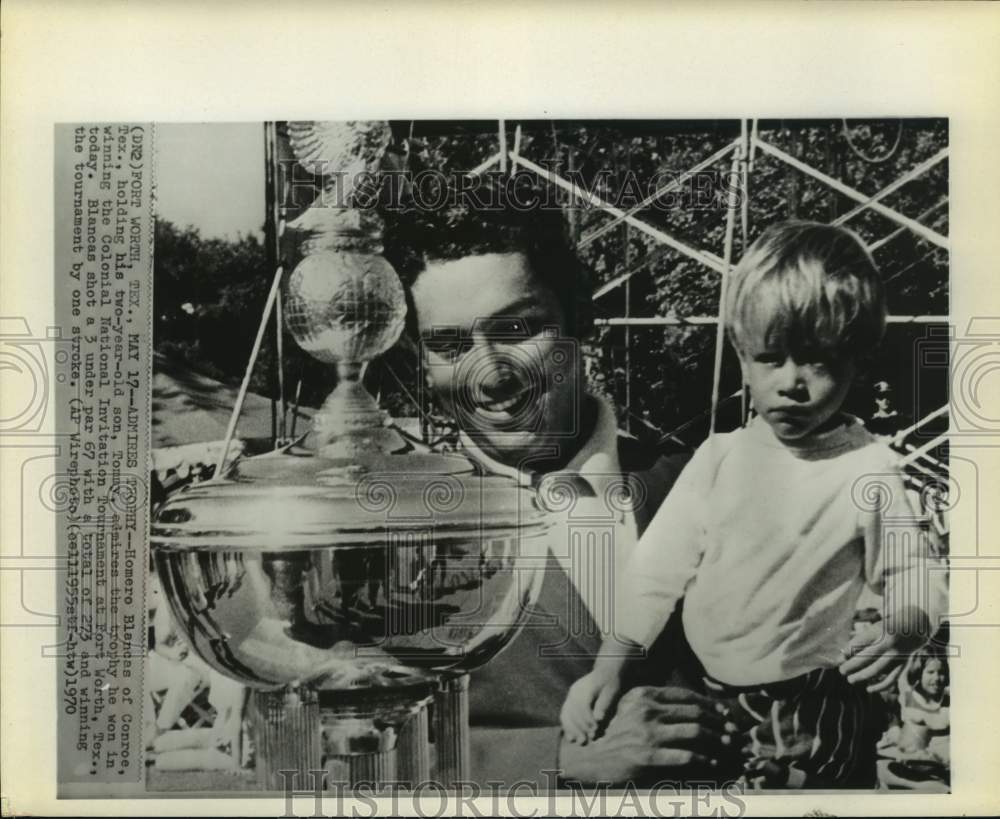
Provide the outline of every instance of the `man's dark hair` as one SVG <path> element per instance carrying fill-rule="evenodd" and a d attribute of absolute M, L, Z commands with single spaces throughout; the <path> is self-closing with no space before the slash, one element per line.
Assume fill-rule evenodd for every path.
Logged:
<path fill-rule="evenodd" d="M 557 298 L 565 317 L 567 331 L 579 338 L 586 337 L 593 327 L 592 296 L 589 272 L 578 257 L 565 214 L 551 188 L 540 185 L 526 186 L 522 176 L 514 196 L 504 177 L 494 175 L 485 179 L 479 195 L 456 195 L 448 198 L 448 206 L 437 210 L 403 208 L 385 212 L 384 254 L 397 270 L 406 290 L 410 307 L 409 326 L 413 330 L 415 317 L 410 293 L 412 286 L 429 262 L 451 260 L 494 253 L 523 253 L 533 271 Z"/>

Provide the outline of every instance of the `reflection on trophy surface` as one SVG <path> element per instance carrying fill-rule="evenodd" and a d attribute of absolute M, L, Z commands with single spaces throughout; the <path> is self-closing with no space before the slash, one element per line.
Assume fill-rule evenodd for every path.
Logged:
<path fill-rule="evenodd" d="M 299 771 L 296 787 L 312 787 L 304 773 L 323 769 L 330 783 L 429 779 L 432 771 L 445 785 L 468 776 L 466 672 L 490 660 L 517 632 L 538 593 L 546 554 L 545 525 L 532 491 L 505 477 L 486 474 L 464 457 L 416 451 L 384 424 L 383 414 L 360 382 L 367 362 L 391 347 L 401 332 L 406 309 L 402 289 L 391 266 L 379 254 L 377 225 L 348 208 L 327 208 L 306 223 L 320 225 L 286 286 L 285 316 L 292 334 L 314 357 L 337 364 L 338 382 L 307 436 L 272 453 L 240 460 L 212 481 L 187 488 L 161 506 L 152 536 L 157 571 L 178 623 L 195 651 L 215 670 L 253 689 L 250 708 L 260 785 L 277 790 L 286 784 L 280 771 Z M 335 132 L 344 145 L 324 149 L 352 151 L 355 158 L 384 149 L 381 123 L 354 123 Z M 324 146 L 318 139 L 306 140 L 311 159 Z M 433 702 L 434 739 L 430 744 L 428 705 Z M 296 134 L 308 136 L 308 124 L 297 124 Z"/>

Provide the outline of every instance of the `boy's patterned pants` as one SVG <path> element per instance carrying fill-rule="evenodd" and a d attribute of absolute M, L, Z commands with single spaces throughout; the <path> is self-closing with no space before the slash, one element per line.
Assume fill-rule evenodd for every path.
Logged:
<path fill-rule="evenodd" d="M 705 677 L 706 693 L 721 702 L 728 710 L 727 718 L 739 727 L 746 761 L 741 771 L 733 770 L 733 776 L 753 788 L 839 788 L 870 789 L 876 786 L 876 745 L 886 726 L 884 706 L 878 695 L 867 692 L 864 686 L 851 686 L 836 668 L 818 669 L 790 680 L 749 687 L 736 687 Z"/>

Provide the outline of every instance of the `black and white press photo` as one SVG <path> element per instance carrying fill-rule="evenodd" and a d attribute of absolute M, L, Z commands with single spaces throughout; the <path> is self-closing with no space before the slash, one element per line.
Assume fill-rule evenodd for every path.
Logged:
<path fill-rule="evenodd" d="M 150 513 L 147 644 L 141 710 L 146 792 L 204 792 L 466 787 L 483 796 L 514 786 L 537 795 L 607 787 L 645 790 L 709 782 L 726 793 L 825 790 L 944 793 L 951 787 L 948 586 L 949 122 L 945 119 L 849 119 L 296 121 L 155 126 Z"/>
<path fill-rule="evenodd" d="M 999 168 L 991 141 L 1000 128 L 997 6 L 984 3 L 454 3 L 83 3 L 7 0 L 0 20 L 0 812 L 21 815 L 537 816 L 986 815 L 996 814 L 998 561 L 995 504 L 1000 474 Z"/>

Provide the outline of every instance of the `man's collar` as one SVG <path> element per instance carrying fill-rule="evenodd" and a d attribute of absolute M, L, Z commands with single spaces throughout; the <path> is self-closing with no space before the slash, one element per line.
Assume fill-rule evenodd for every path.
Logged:
<path fill-rule="evenodd" d="M 620 480 L 621 472 L 618 451 L 618 425 L 614 409 L 607 400 L 599 396 L 587 395 L 584 400 L 593 401 L 597 409 L 593 432 L 565 467 L 547 474 L 572 473 L 583 478 L 598 497 L 602 497 L 605 489 L 613 481 Z M 533 485 L 542 476 L 501 463 L 482 452 L 466 433 L 462 431 L 460 438 L 463 447 L 468 455 L 485 466 L 492 472 L 513 478 L 523 485 Z"/>

